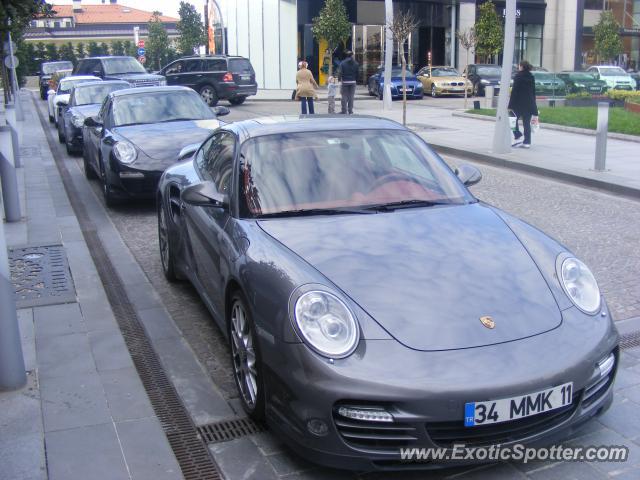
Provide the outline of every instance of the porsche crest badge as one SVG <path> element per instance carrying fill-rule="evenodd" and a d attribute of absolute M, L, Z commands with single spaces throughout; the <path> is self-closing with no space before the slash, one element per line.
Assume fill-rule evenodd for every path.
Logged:
<path fill-rule="evenodd" d="M 495 327 L 495 323 L 491 316 L 483 316 L 479 318 L 481 319 L 480 320 L 483 325 L 484 326 L 489 329 L 494 329 Z"/>

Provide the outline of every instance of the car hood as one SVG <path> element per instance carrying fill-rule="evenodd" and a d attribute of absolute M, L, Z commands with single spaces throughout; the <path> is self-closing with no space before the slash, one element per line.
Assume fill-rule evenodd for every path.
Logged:
<path fill-rule="evenodd" d="M 557 328 L 561 322 L 561 312 L 542 274 L 522 244 L 501 218 L 487 206 L 474 204 L 454 207 L 401 210 L 392 213 L 262 220 L 258 222 L 262 229 L 317 269 L 377 321 L 392 336 L 409 348 L 426 351 L 469 348 L 517 340 Z M 492 316 L 496 328 L 488 329 L 479 318 L 484 316 Z"/>
<path fill-rule="evenodd" d="M 89 104 L 85 105 L 74 106 L 69 110 L 75 115 L 81 116 L 85 118 L 92 117 L 98 115 L 99 111 L 101 107 L 101 104 Z"/>
<path fill-rule="evenodd" d="M 205 120 L 194 120 L 116 127 L 113 131 L 123 137 L 145 153 L 148 157 L 161 160 L 166 159 L 174 160 L 183 147 L 190 144 L 202 142 L 212 131 L 220 126 L 221 122 L 215 118 Z"/>
<path fill-rule="evenodd" d="M 412 75 L 412 76 L 407 75 L 406 80 L 408 82 L 418 82 L 420 81 L 416 77 Z M 391 81 L 394 82 L 401 83 L 402 81 L 402 77 L 400 76 L 393 76 L 392 78 L 391 76 Z M 381 79 L 382 84 L 383 83 L 383 79 Z"/>
<path fill-rule="evenodd" d="M 66 102 L 68 103 L 70 98 L 70 94 L 59 94 L 54 97 L 54 102 L 56 105 L 60 103 L 61 101 Z"/>
<path fill-rule="evenodd" d="M 109 74 L 104 77 L 108 77 L 110 79 L 119 79 L 127 81 L 145 80 L 152 81 L 159 81 L 164 79 L 165 77 L 161 75 L 152 74 L 146 73 L 129 73 L 125 74 Z"/>
<path fill-rule="evenodd" d="M 437 83 L 438 82 L 450 82 L 454 81 L 455 82 L 464 82 L 466 79 L 464 77 L 456 76 L 445 76 L 441 77 L 433 77 L 433 81 Z"/>

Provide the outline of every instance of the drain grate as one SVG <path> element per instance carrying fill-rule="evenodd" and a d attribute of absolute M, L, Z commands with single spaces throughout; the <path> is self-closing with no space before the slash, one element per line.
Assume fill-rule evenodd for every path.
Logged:
<path fill-rule="evenodd" d="M 622 350 L 626 349 L 640 347 L 640 331 L 628 333 L 620 336 L 620 340 L 619 345 Z"/>
<path fill-rule="evenodd" d="M 9 260 L 12 283 L 14 287 L 14 295 L 17 307 L 21 308 L 75 302 L 76 295 L 65 251 L 63 245 L 52 245 L 48 246 L 35 246 L 13 249 L 9 250 Z"/>
<path fill-rule="evenodd" d="M 424 131 L 445 130 L 451 130 L 451 129 L 440 127 L 422 123 L 410 123 L 406 125 L 409 129 L 416 131 Z"/>
<path fill-rule="evenodd" d="M 59 153 L 59 147 L 48 132 L 47 139 L 66 191 L 82 230 L 85 240 L 115 316 L 136 369 L 180 467 L 185 480 L 219 480 L 223 478 L 206 445 L 202 440 L 184 407 L 173 385 L 168 378 L 145 332 L 123 284 L 107 254 L 93 222 L 80 198 L 69 173 Z M 40 109 L 36 106 L 40 122 L 45 132 L 49 130 Z"/>
<path fill-rule="evenodd" d="M 207 444 L 223 442 L 258 433 L 264 431 L 264 426 L 255 422 L 249 418 L 237 418 L 222 421 L 197 427 L 198 432 L 202 438 Z"/>

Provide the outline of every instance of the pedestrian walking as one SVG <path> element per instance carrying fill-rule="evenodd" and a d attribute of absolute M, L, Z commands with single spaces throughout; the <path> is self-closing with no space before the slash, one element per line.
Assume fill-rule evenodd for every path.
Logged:
<path fill-rule="evenodd" d="M 345 59 L 340 64 L 338 71 L 338 78 L 341 83 L 341 114 L 353 114 L 353 108 L 359 64 L 353 59 L 353 52 L 349 51 L 345 51 Z"/>
<path fill-rule="evenodd" d="M 533 116 L 538 116 L 538 111 L 536 101 L 535 80 L 533 76 L 530 72 L 531 65 L 527 60 L 519 62 L 518 71 L 514 78 L 513 85 L 508 107 L 516 114 L 516 122 L 514 132 L 515 141 L 512 146 L 517 147 L 530 148 L 531 144 L 531 125 Z M 524 134 L 524 139 L 522 139 L 523 135 L 520 131 L 518 124 L 520 119 L 522 119 Z"/>
<path fill-rule="evenodd" d="M 319 87 L 314 79 L 312 72 L 308 70 L 306 61 L 301 61 L 298 65 L 299 69 L 296 75 L 296 83 L 297 85 L 295 99 L 301 101 L 301 112 L 303 115 L 308 113 L 310 114 L 314 114 L 314 98 L 317 98 L 316 89 Z"/>
<path fill-rule="evenodd" d="M 328 91 L 327 95 L 328 101 L 328 114 L 335 114 L 335 98 L 337 89 L 337 85 L 335 77 L 329 75 L 328 82 Z"/>

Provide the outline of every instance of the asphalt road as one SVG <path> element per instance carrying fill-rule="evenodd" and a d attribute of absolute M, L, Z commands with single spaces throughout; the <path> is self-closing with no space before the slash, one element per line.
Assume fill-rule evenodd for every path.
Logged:
<path fill-rule="evenodd" d="M 478 165 L 485 178 L 471 190 L 478 198 L 516 215 L 558 239 L 585 260 L 592 267 L 617 321 L 640 315 L 640 231 L 640 204 L 634 201 L 552 180 L 488 166 Z M 154 203 L 135 203 L 109 210 L 110 217 L 133 254 L 161 297 L 182 333 L 214 381 L 229 400 L 238 396 L 232 378 L 228 351 L 221 333 L 214 324 L 195 291 L 187 283 L 169 284 L 162 275 L 158 249 L 156 213 Z M 295 102 L 249 102 L 243 106 L 231 107 L 232 113 L 224 120 L 233 121 L 277 113 L 296 114 L 299 110 Z M 99 185 L 94 180 L 92 187 L 102 202 Z M 462 163 L 460 159 L 446 158 L 452 164 Z M 81 163 L 81 158 L 73 157 L 66 160 Z"/>

